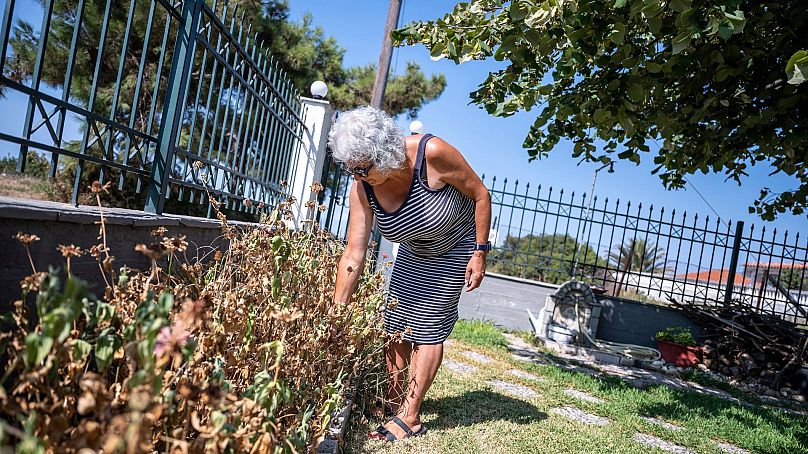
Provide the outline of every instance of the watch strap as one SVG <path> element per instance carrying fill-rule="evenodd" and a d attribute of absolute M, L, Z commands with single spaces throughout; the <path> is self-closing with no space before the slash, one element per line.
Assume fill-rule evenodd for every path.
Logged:
<path fill-rule="evenodd" d="M 473 251 L 490 251 L 492 250 L 492 246 L 489 240 L 488 242 L 484 243 L 477 243 L 475 242 L 473 249 Z"/>

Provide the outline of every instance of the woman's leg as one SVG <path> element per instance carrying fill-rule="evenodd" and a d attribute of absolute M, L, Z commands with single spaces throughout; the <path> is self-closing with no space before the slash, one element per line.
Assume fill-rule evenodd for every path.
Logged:
<path fill-rule="evenodd" d="M 406 382 L 408 370 L 412 353 L 412 343 L 400 340 L 394 340 L 387 343 L 385 347 L 385 352 L 388 388 L 386 397 L 387 401 L 386 404 L 390 406 L 393 412 L 397 412 L 404 399 L 404 385 Z"/>
<path fill-rule="evenodd" d="M 396 414 L 414 431 L 418 431 L 421 427 L 420 414 L 420 408 L 425 396 L 435 377 L 443 356 L 443 343 L 433 345 L 415 345 L 412 349 L 412 358 L 410 364 L 410 377 L 404 401 Z M 403 429 L 393 422 L 389 422 L 384 426 L 399 439 L 406 437 Z"/>

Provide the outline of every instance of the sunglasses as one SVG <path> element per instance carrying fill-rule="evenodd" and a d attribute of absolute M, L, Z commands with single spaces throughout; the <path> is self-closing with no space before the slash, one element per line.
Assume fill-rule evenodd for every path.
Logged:
<path fill-rule="evenodd" d="M 367 165 L 368 166 L 363 167 L 357 166 L 353 167 L 343 166 L 346 171 L 354 175 L 365 178 L 368 177 L 370 170 L 376 165 L 372 162 Z"/>

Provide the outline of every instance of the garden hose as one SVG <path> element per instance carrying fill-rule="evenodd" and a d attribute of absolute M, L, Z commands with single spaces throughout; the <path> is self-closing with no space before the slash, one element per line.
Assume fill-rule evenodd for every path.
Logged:
<path fill-rule="evenodd" d="M 592 338 L 587 330 L 582 328 L 581 320 L 578 316 L 579 306 L 579 300 L 575 297 L 576 317 L 579 329 L 584 335 L 590 343 L 599 349 L 607 352 L 614 353 L 630 358 L 643 360 L 654 361 L 660 359 L 661 355 L 659 351 L 652 348 L 634 344 L 622 343 L 598 340 Z"/>

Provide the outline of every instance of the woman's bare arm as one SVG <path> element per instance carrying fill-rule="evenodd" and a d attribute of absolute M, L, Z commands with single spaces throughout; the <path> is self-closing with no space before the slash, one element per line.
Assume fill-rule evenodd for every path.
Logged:
<path fill-rule="evenodd" d="M 372 229 L 373 213 L 367 201 L 364 191 L 359 182 L 354 181 L 350 190 L 349 201 L 350 218 L 348 227 L 346 248 L 339 262 L 333 302 L 348 302 L 357 286 L 358 279 L 362 272 L 365 262 L 369 237 Z"/>
<path fill-rule="evenodd" d="M 476 243 L 484 243 L 488 241 L 491 218 L 491 200 L 489 192 L 476 173 L 466 161 L 458 150 L 442 139 L 435 137 L 427 143 L 426 151 L 427 163 L 434 170 L 437 181 L 452 185 L 475 203 Z M 484 275 L 486 251 L 475 251 L 466 271 L 467 292 L 479 287 Z"/>

